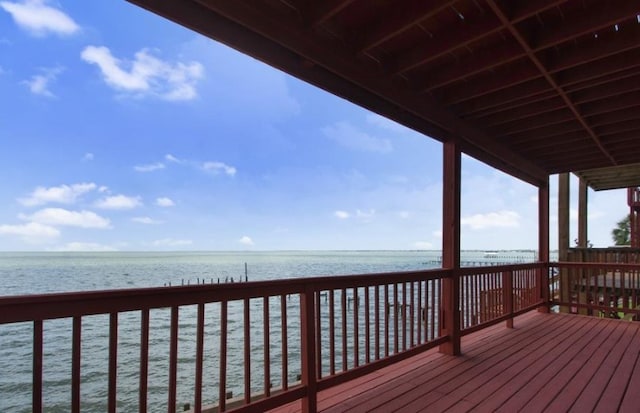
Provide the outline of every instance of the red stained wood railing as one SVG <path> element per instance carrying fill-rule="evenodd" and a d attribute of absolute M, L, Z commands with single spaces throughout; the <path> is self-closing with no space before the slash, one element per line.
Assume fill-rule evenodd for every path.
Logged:
<path fill-rule="evenodd" d="M 572 263 L 552 263 L 550 267 L 552 275 L 549 287 L 550 303 L 557 311 L 601 317 L 618 318 L 624 318 L 630 320 L 640 320 L 640 265 L 636 264 L 616 263 Z"/>
<path fill-rule="evenodd" d="M 83 381 L 82 360 L 84 339 L 96 340 L 83 331 L 85 316 L 108 315 L 109 325 L 107 341 L 108 362 L 104 374 L 109 387 L 103 410 L 113 412 L 125 405 L 128 410 L 148 411 L 161 409 L 170 412 L 181 411 L 185 401 L 194 412 L 267 410 L 296 400 L 302 400 L 304 411 L 314 412 L 317 392 L 362 375 L 446 342 L 450 337 L 440 335 L 443 280 L 453 276 L 453 270 L 441 270 L 280 280 L 274 281 L 55 294 L 0 298 L 0 330 L 7 325 L 27 321 L 33 322 L 33 371 L 31 405 L 33 412 L 43 412 L 43 389 L 47 384 L 43 372 L 43 356 L 47 343 L 43 335 L 43 325 L 53 319 L 66 318 L 72 319 L 69 411 L 83 411 Z M 540 304 L 540 273 L 548 271 L 545 263 L 459 269 L 461 335 L 515 316 Z M 135 374 L 139 389 L 137 395 L 118 393 L 119 376 Z M 164 352 L 159 359 L 165 363 L 166 393 L 158 397 L 157 365 L 152 371 L 151 362 L 158 363 L 158 356 L 151 351 Z M 131 353 L 119 348 L 119 332 L 122 340 L 132 335 L 140 337 L 139 356 L 132 359 Z M 168 310 L 168 343 L 157 346 L 158 323 L 166 318 Z M 139 312 L 140 323 L 130 324 L 122 313 Z M 634 291 L 623 296 L 626 301 L 637 303 L 640 298 Z M 251 352 L 256 346 L 257 339 L 262 348 L 260 353 Z M 194 356 L 184 355 L 188 348 L 193 348 Z M 271 346 L 274 335 L 281 345 Z"/>
<path fill-rule="evenodd" d="M 531 264 L 505 265 L 488 267 L 463 268 L 459 270 L 460 278 L 460 293 L 461 313 L 460 317 L 461 333 L 465 335 L 501 321 L 507 321 L 507 327 L 513 326 L 511 320 L 517 315 L 542 305 L 542 300 L 540 296 L 540 274 L 546 274 L 547 264 L 541 263 L 533 263 Z"/>

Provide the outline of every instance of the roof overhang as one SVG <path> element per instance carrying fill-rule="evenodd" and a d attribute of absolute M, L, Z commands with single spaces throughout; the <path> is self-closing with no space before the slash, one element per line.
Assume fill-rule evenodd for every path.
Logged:
<path fill-rule="evenodd" d="M 622 166 L 619 183 L 610 181 L 599 188 L 640 184 L 640 177 L 632 173 L 640 154 L 640 2 L 624 0 L 508 0 L 447 0 L 394 2 L 363 0 L 128 0 L 136 4 L 308 82 L 442 142 L 457 141 L 465 153 L 534 185 L 544 184 L 551 174 Z"/>
<path fill-rule="evenodd" d="M 576 172 L 575 173 L 578 177 L 586 181 L 587 185 L 596 191 L 631 187 L 640 185 L 640 163 L 615 167 L 594 169 Z"/>

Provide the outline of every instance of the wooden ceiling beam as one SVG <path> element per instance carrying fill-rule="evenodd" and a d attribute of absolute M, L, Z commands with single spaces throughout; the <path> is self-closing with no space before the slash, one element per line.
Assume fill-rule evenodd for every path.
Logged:
<path fill-rule="evenodd" d="M 595 79 L 605 76 L 614 76 L 617 74 L 636 69 L 640 66 L 640 47 L 618 53 L 612 55 L 608 54 L 605 58 L 596 60 L 589 60 L 588 64 L 580 65 L 557 72 L 555 74 L 557 81 L 562 85 L 564 89 L 572 92 L 585 87 L 589 87 Z"/>
<path fill-rule="evenodd" d="M 420 66 L 427 64 L 448 54 L 458 48 L 466 46 L 482 37 L 495 33 L 502 29 L 500 22 L 494 19 L 484 19 L 477 21 L 461 22 L 459 28 L 445 36 L 435 36 L 430 40 L 403 55 L 392 58 L 385 64 L 388 72 L 394 75 L 403 74 Z"/>
<path fill-rule="evenodd" d="M 537 129 L 544 128 L 554 125 L 562 124 L 575 119 L 573 113 L 565 107 L 560 109 L 540 115 L 502 124 L 498 126 L 490 127 L 488 129 L 491 133 L 497 136 L 507 136 L 523 132 L 529 132 Z"/>
<path fill-rule="evenodd" d="M 552 156 L 543 155 L 531 156 L 532 159 L 536 159 L 547 168 L 555 170 L 562 168 L 562 172 L 574 172 L 568 169 L 566 165 L 566 160 L 569 156 L 572 160 L 572 164 L 577 166 L 576 170 L 584 169 L 585 165 L 598 165 L 598 167 L 605 167 L 610 166 L 607 159 L 600 153 L 596 147 L 593 152 L 587 151 L 577 153 L 570 149 L 557 153 Z"/>
<path fill-rule="evenodd" d="M 504 110 L 487 115 L 479 116 L 473 118 L 476 122 L 486 127 L 493 127 L 537 116 L 565 108 L 564 102 L 557 95 L 553 95 L 552 97 L 534 102 L 526 105 L 516 106 L 510 106 Z"/>
<path fill-rule="evenodd" d="M 640 128 L 636 129 L 617 133 L 606 136 L 603 140 L 607 145 L 616 144 L 624 142 L 625 143 L 632 142 L 640 144 Z"/>
<path fill-rule="evenodd" d="M 459 107 L 454 107 L 455 113 L 460 113 L 462 118 L 469 119 L 476 119 L 516 109 L 535 104 L 541 101 L 557 97 L 559 96 L 553 91 L 545 91 L 547 92 L 538 93 L 534 95 L 528 95 L 511 99 L 506 99 L 504 103 L 493 102 L 492 106 L 481 108 L 473 108 L 473 110 L 469 112 L 461 112 Z M 508 90 L 504 92 L 508 94 Z"/>
<path fill-rule="evenodd" d="M 597 101 L 586 103 L 579 106 L 579 109 L 583 116 L 588 117 L 603 114 L 614 112 L 625 109 L 640 106 L 640 93 L 636 92 L 631 92 L 612 97 L 611 97 Z"/>
<path fill-rule="evenodd" d="M 461 60 L 454 65 L 447 63 L 429 70 L 420 77 L 423 79 L 413 82 L 415 89 L 419 92 L 426 92 L 449 85 L 458 81 L 512 62 L 525 56 L 525 54 L 517 43 L 510 40 L 505 40 L 505 44 L 496 45 L 488 50 L 484 50 L 480 55 L 473 54 Z"/>
<path fill-rule="evenodd" d="M 634 108 L 629 108 L 605 114 L 591 116 L 589 119 L 590 123 L 595 130 L 602 126 L 611 125 L 617 124 L 629 121 L 637 121 L 638 117 L 638 109 Z"/>
<path fill-rule="evenodd" d="M 535 1 L 527 0 L 512 0 L 508 2 L 510 7 L 508 11 L 509 17 L 512 22 L 517 23 L 528 18 L 536 15 L 553 8 L 560 6 L 569 0 L 539 0 Z"/>
<path fill-rule="evenodd" d="M 302 11 L 302 18 L 305 25 L 311 27 L 315 27 L 332 18 L 356 0 L 324 0 L 320 2 L 307 2 L 306 6 L 303 6 Z"/>
<path fill-rule="evenodd" d="M 403 7 L 394 7 L 388 15 L 381 16 L 380 20 L 363 29 L 364 31 L 359 35 L 354 43 L 356 52 L 363 53 L 379 45 L 413 27 L 423 21 L 452 6 L 457 0 L 449 0 L 437 3 L 434 6 L 434 2 L 426 2 L 422 0 L 403 1 Z"/>
<path fill-rule="evenodd" d="M 584 133 L 584 130 L 580 124 L 576 121 L 569 122 L 555 125 L 545 125 L 533 131 L 530 130 L 506 135 L 499 137 L 503 141 L 526 142 L 536 141 L 540 139 L 561 138 L 563 134 L 580 131 Z"/>
<path fill-rule="evenodd" d="M 526 44 L 529 51 L 511 45 L 497 45 L 480 57 L 476 55 L 458 63 L 449 71 L 434 69 L 436 77 L 429 75 L 429 81 L 424 84 L 417 84 L 419 90 L 431 90 L 438 88 L 500 65 L 508 63 L 526 55 L 530 52 L 534 54 L 546 49 L 583 35 L 589 32 L 589 26 L 593 30 L 597 30 L 603 27 L 612 26 L 615 22 L 629 17 L 629 13 L 635 16 L 639 6 L 627 0 L 611 0 L 623 3 L 627 6 L 610 9 L 609 2 L 604 2 L 593 11 L 590 10 L 588 15 L 570 23 L 565 20 L 553 27 L 546 27 L 541 31 L 541 35 L 531 42 L 515 29 L 514 23 L 508 19 L 504 11 L 500 9 L 504 17 L 501 21 L 503 26 L 508 27 L 508 25 L 516 30 L 522 42 L 517 42 Z M 491 58 L 491 62 L 485 62 L 483 57 Z"/>
<path fill-rule="evenodd" d="M 569 157 L 573 160 L 586 160 L 584 159 L 596 160 L 605 159 L 599 149 L 594 144 L 590 147 L 581 146 L 577 149 L 576 145 L 571 144 L 556 145 L 553 150 L 553 154 L 549 154 L 548 147 L 540 150 L 523 151 L 524 155 L 529 159 L 533 158 L 537 159 L 542 158 L 549 162 L 553 162 L 560 161 Z"/>
<path fill-rule="evenodd" d="M 621 0 L 606 0 L 608 1 L 592 2 L 589 8 L 579 14 L 573 19 L 562 19 L 551 26 L 545 25 L 544 30 L 540 30 L 529 45 L 535 51 L 537 51 L 558 45 L 584 35 L 593 35 L 599 31 L 605 29 L 609 29 L 614 32 L 614 25 L 622 21 L 631 17 L 636 17 L 640 12 L 640 5 L 637 1 Z"/>
<path fill-rule="evenodd" d="M 586 70 L 592 73 L 588 68 L 595 61 L 600 61 L 618 54 L 640 48 L 640 28 L 616 33 L 614 41 L 608 41 L 602 38 L 598 39 L 593 39 L 590 44 L 583 44 L 580 48 L 564 49 L 561 51 L 554 51 L 545 57 L 546 66 L 549 72 L 553 73 L 573 68 L 580 67 L 576 70 Z M 563 81 L 561 76 L 559 82 Z M 610 62 L 609 67 L 612 67 Z"/>
<path fill-rule="evenodd" d="M 393 59 L 394 63 L 388 64 L 390 73 L 397 74 L 402 74 L 433 61 L 454 50 L 463 47 L 497 32 L 503 28 L 499 21 L 488 20 L 485 15 L 482 20 L 477 21 L 469 20 L 445 36 L 436 36 L 426 45 L 422 44 L 417 48 L 401 56 L 397 56 Z M 564 3 L 568 0 L 538 0 L 534 1 L 514 2 L 511 9 L 512 21 L 516 23 Z"/>
<path fill-rule="evenodd" d="M 596 131 L 601 137 L 606 138 L 610 135 L 631 131 L 640 131 L 640 122 L 636 119 L 628 121 L 620 122 L 614 124 L 606 125 L 595 128 Z"/>
<path fill-rule="evenodd" d="M 494 12 L 503 23 L 525 51 L 529 58 L 540 71 L 552 87 L 556 90 L 558 94 L 564 101 L 568 109 L 572 112 L 574 116 L 592 138 L 594 142 L 600 149 L 605 156 L 611 161 L 612 165 L 617 165 L 616 159 L 608 152 L 590 126 L 582 116 L 576 107 L 545 67 L 524 38 L 514 25 L 509 22 L 507 17 L 502 10 L 493 0 L 487 0 L 487 3 Z"/>
<path fill-rule="evenodd" d="M 580 104 L 600 100 L 611 97 L 617 96 L 624 93 L 640 90 L 640 74 L 636 71 L 629 74 L 629 78 L 621 78 L 617 76 L 613 79 L 606 77 L 599 81 L 595 81 L 591 87 L 573 92 L 569 92 L 572 99 L 576 104 Z"/>
<path fill-rule="evenodd" d="M 529 148 L 533 150 L 538 149 L 547 149 L 552 148 L 558 143 L 558 139 L 548 138 L 522 142 L 512 141 L 509 146 L 513 149 L 521 152 Z M 574 132 L 570 132 L 562 135 L 562 141 L 567 143 L 576 144 L 584 142 L 589 142 L 590 137 L 583 132 L 585 131 L 576 131 Z"/>
<path fill-rule="evenodd" d="M 487 73 L 474 77 L 472 81 L 466 82 L 460 82 L 435 92 L 443 98 L 441 99 L 446 105 L 451 105 L 467 101 L 484 96 L 489 94 L 503 91 L 508 88 L 520 87 L 527 88 L 530 86 L 521 86 L 523 83 L 536 80 L 540 80 L 542 77 L 539 71 L 528 61 L 524 59 L 504 68 L 498 68 L 492 73 Z M 548 83 L 542 79 L 544 83 L 537 83 L 546 89 L 550 89 Z M 536 93 L 536 91 L 530 91 L 524 93 Z"/>
<path fill-rule="evenodd" d="M 640 66 L 640 32 L 620 35 L 624 38 L 620 45 L 612 42 L 600 43 L 596 46 L 583 49 L 579 51 L 553 57 L 546 60 L 548 66 L 558 82 L 565 90 L 579 82 L 588 82 L 605 74 L 614 73 Z M 508 68 L 511 72 L 501 73 L 499 68 L 495 74 L 486 74 L 474 77 L 472 82 L 462 82 L 439 91 L 448 105 L 460 103 L 479 98 L 492 93 L 509 93 L 507 88 L 520 87 L 522 83 L 537 81 L 541 76 L 540 72 L 526 60 Z M 545 80 L 539 88 L 531 90 L 526 93 L 547 90 L 551 87 Z M 599 59 L 600 53 L 604 53 L 604 58 Z M 585 59 L 585 64 L 579 59 Z M 496 101 L 490 97 L 489 101 Z"/>

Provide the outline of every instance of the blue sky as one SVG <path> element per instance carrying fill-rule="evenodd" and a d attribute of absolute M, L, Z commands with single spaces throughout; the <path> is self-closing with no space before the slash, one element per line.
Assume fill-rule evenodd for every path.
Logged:
<path fill-rule="evenodd" d="M 289 249 L 441 249 L 441 192 L 442 146 L 437 142 L 275 70 L 266 65 L 125 2 L 10 0 L 0 2 L 0 250 L 266 250 Z M 509 177 L 470 158 L 463 157 L 463 249 L 500 249 L 537 248 L 537 188 Z M 610 230 L 627 211 L 624 191 L 590 192 L 590 239 L 597 247 L 610 245 Z M 556 247 L 555 214 L 556 177 L 552 177 L 552 248 Z M 574 178 L 572 203 L 577 209 Z"/>

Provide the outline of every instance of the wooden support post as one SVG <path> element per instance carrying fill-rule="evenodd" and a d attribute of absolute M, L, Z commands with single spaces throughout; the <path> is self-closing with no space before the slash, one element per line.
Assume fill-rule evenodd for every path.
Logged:
<path fill-rule="evenodd" d="M 558 188 L 558 238 L 559 262 L 566 262 L 568 258 L 569 236 L 569 196 L 570 186 L 568 173 L 563 173 L 558 176 L 559 181 Z M 570 297 L 570 289 L 569 278 L 566 270 L 561 269 L 559 273 L 560 281 L 560 298 L 562 303 L 569 303 Z M 570 310 L 568 305 L 560 306 L 560 312 L 568 313 Z"/>
<path fill-rule="evenodd" d="M 301 319 L 301 354 L 302 374 L 301 379 L 302 385 L 306 387 L 306 395 L 302 400 L 302 413 L 317 413 L 317 382 L 315 360 L 316 355 L 315 342 L 315 337 L 316 333 L 315 329 L 314 302 L 314 290 L 308 285 L 300 297 L 300 301 L 301 309 L 300 313 Z"/>
<path fill-rule="evenodd" d="M 449 335 L 449 340 L 440 346 L 439 351 L 446 354 L 453 355 L 461 355 L 460 334 L 460 282 L 459 278 L 460 258 L 460 209 L 461 187 L 461 155 L 458 145 L 454 142 L 444 142 L 443 165 L 443 244 L 442 248 L 443 254 L 442 262 L 443 268 L 453 269 L 451 277 L 443 280 L 441 308 L 441 333 Z"/>
<path fill-rule="evenodd" d="M 550 196 L 549 189 L 549 181 L 548 178 L 544 184 L 539 186 L 538 193 L 538 261 L 546 264 L 543 268 L 539 270 L 538 277 L 538 282 L 539 294 L 538 296 L 545 305 L 538 308 L 538 312 L 549 312 L 549 269 L 547 265 L 549 261 L 549 200 Z"/>

